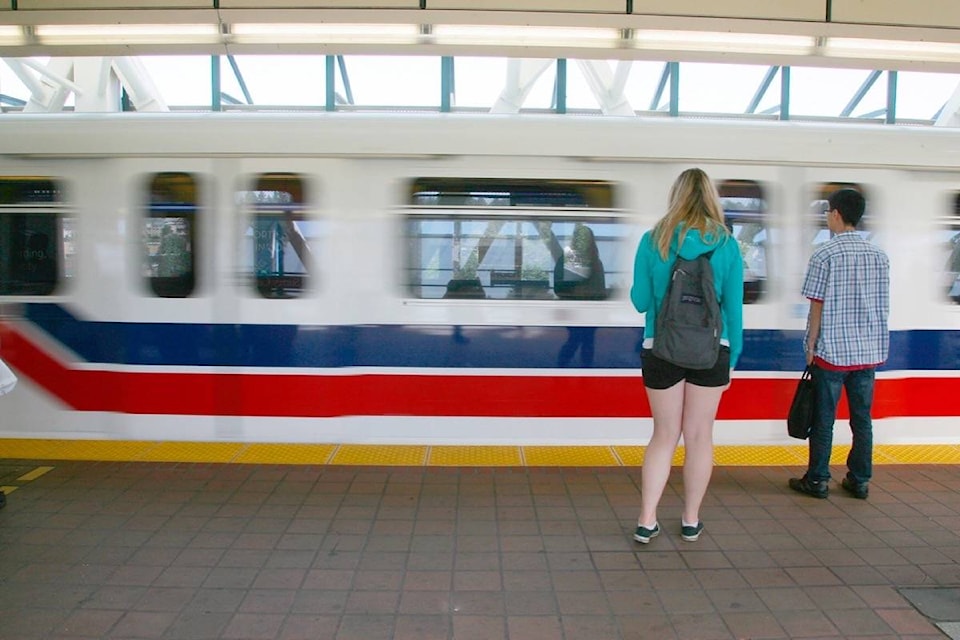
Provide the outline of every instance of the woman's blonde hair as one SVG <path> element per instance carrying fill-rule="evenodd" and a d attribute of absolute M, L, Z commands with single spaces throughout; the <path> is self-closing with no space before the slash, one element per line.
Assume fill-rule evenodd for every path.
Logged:
<path fill-rule="evenodd" d="M 653 239 L 662 258 L 667 259 L 672 238 L 676 228 L 681 227 L 677 245 L 682 246 L 686 233 L 691 229 L 697 229 L 707 244 L 717 244 L 729 233 L 724 223 L 724 213 L 714 184 L 704 171 L 697 167 L 683 171 L 671 187 L 668 211 L 657 223 L 653 230 Z"/>

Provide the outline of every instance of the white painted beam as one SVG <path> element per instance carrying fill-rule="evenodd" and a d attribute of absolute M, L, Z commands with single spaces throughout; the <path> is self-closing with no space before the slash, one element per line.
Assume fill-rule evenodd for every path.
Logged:
<path fill-rule="evenodd" d="M 519 112 L 537 79 L 549 68 L 556 64 L 554 59 L 509 59 L 507 67 L 507 76 L 504 88 L 490 112 L 501 114 L 514 114 Z"/>
<path fill-rule="evenodd" d="M 935 123 L 935 126 L 952 127 L 960 127 L 960 84 L 958 84 L 951 97 L 948 99 Z"/>
<path fill-rule="evenodd" d="M 604 115 L 635 116 L 635 111 L 624 94 L 624 89 L 632 65 L 632 61 L 621 61 L 617 63 L 616 72 L 612 73 L 608 61 L 584 60 L 576 60 L 587 82 Z"/>
<path fill-rule="evenodd" d="M 170 110 L 142 61 L 134 57 L 117 57 L 112 59 L 111 68 L 118 78 L 120 82 L 126 89 L 131 102 L 139 112 L 165 112 Z"/>
<path fill-rule="evenodd" d="M 84 89 L 75 95 L 75 112 L 116 112 L 120 110 L 120 84 L 110 70 L 109 58 L 87 57 L 73 58 L 73 75 L 75 83 Z"/>
<path fill-rule="evenodd" d="M 64 105 L 71 91 L 81 92 L 80 87 L 73 83 L 71 79 L 73 63 L 71 58 L 53 58 L 46 67 L 32 60 L 20 59 L 13 59 L 7 60 L 7 64 L 30 91 L 31 95 L 24 107 L 24 112 L 45 113 L 62 111 Z"/>

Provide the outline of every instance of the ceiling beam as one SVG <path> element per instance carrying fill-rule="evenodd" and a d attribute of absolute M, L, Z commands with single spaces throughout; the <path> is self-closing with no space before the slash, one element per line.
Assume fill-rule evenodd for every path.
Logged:
<path fill-rule="evenodd" d="M 644 2 L 632 0 L 633 14 L 573 11 L 563 12 L 443 9 L 343 9 L 223 8 L 229 0 L 221 0 L 217 8 L 65 10 L 0 10 L 0 57 L 114 55 L 209 54 L 362 54 L 455 56 L 470 55 L 597 60 L 664 60 L 853 68 L 956 72 L 960 65 L 960 28 L 858 23 L 821 20 L 751 19 L 737 17 L 643 14 Z M 734 0 L 722 0 L 721 5 L 733 7 Z"/>

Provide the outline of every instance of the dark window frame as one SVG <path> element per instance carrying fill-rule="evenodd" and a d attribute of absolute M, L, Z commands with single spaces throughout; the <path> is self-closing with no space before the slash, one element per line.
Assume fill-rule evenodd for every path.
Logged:
<path fill-rule="evenodd" d="M 55 177 L 33 177 L 1 176 L 0 182 L 0 242 L 7 241 L 7 250 L 0 249 L 0 295 L 48 296 L 57 293 L 67 275 L 65 268 L 67 254 L 66 233 L 68 207 L 65 203 L 62 182 Z"/>
<path fill-rule="evenodd" d="M 147 200 L 142 232 L 142 247 L 145 264 L 144 275 L 148 289 L 158 298 L 187 298 L 193 295 L 197 286 L 198 224 L 199 198 L 201 187 L 201 179 L 196 173 L 184 171 L 164 171 L 150 174 L 147 179 Z M 149 236 L 157 236 L 159 231 L 156 253 L 150 254 L 150 246 L 156 241 Z M 151 221 L 161 221 L 159 227 Z"/>

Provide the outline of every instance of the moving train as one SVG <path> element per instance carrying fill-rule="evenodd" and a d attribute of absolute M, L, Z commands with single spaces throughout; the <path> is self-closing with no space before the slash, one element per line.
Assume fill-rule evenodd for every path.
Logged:
<path fill-rule="evenodd" d="M 829 236 L 823 216 L 825 199 L 838 187 L 858 188 L 869 203 L 861 231 L 891 257 L 891 356 L 878 373 L 875 439 L 878 443 L 957 443 L 960 432 L 960 132 L 945 129 L 792 122 L 536 115 L 390 114 L 125 114 L 7 115 L 0 120 L 0 353 L 22 380 L 0 406 L 0 437 L 257 442 L 472 444 L 644 444 L 651 428 L 639 353 L 645 319 L 629 303 L 634 252 L 641 236 L 662 215 L 671 183 L 683 169 L 699 165 L 717 182 L 729 226 L 741 247 L 745 270 L 745 350 L 720 408 L 715 437 L 720 444 L 787 444 L 786 411 L 803 363 L 802 337 L 808 305 L 799 292 L 808 255 Z M 842 412 L 836 440 L 845 438 Z"/>

